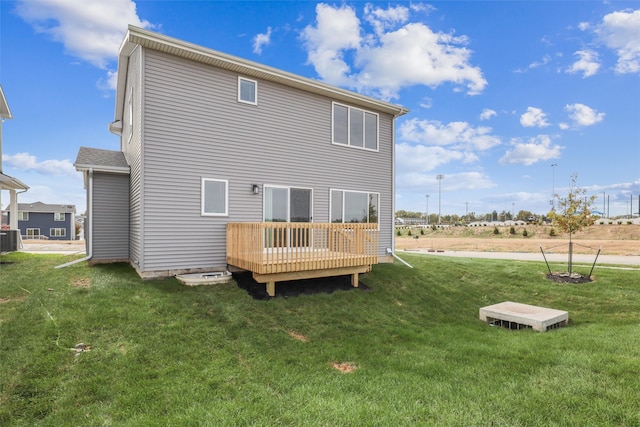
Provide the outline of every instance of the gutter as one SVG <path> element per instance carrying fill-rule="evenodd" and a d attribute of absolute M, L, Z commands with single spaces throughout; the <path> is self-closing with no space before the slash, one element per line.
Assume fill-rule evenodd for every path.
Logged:
<path fill-rule="evenodd" d="M 63 268 L 82 262 L 92 259 L 93 239 L 93 221 L 94 223 L 93 214 L 93 168 L 90 168 L 87 172 L 89 180 L 88 185 L 88 213 L 87 218 L 89 218 L 89 238 L 87 248 L 87 253 L 85 257 L 54 267 L 56 269 Z"/>

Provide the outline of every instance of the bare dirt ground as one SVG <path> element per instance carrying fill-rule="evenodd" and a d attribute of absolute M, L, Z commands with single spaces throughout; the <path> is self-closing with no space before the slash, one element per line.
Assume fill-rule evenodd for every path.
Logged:
<path fill-rule="evenodd" d="M 437 229 L 424 228 L 422 235 L 419 228 L 401 229 L 402 237 L 396 236 L 396 248 L 401 250 L 424 249 L 438 251 L 450 250 L 461 251 L 500 252 L 540 252 L 540 246 L 545 252 L 568 253 L 569 235 L 561 233 L 555 228 L 557 236 L 551 238 L 549 234 L 552 227 L 536 225 L 514 226 L 515 234 L 510 234 L 510 226 L 498 226 L 499 234 L 495 235 L 493 225 L 474 227 L 465 227 L 461 226 Z M 574 253 L 581 254 L 595 254 L 601 246 L 601 254 L 614 255 L 636 256 L 640 255 L 640 225 L 634 224 L 610 224 L 601 225 L 597 224 L 573 235 Z M 528 236 L 523 236 L 523 230 L 527 231 Z M 409 229 L 412 235 L 407 237 Z"/>

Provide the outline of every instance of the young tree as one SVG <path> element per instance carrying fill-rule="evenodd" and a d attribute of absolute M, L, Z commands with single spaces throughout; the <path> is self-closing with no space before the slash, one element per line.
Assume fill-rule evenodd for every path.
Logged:
<path fill-rule="evenodd" d="M 557 201 L 557 210 L 552 210 L 548 216 L 559 229 L 569 234 L 569 247 L 568 270 L 570 275 L 572 272 L 572 261 L 573 249 L 572 234 L 588 226 L 593 225 L 595 218 L 591 216 L 591 207 L 596 197 L 595 195 L 588 197 L 586 195 L 587 190 L 577 186 L 577 180 L 578 176 L 575 172 L 571 177 L 571 183 L 569 191 L 565 199 L 554 193 L 554 197 Z"/>

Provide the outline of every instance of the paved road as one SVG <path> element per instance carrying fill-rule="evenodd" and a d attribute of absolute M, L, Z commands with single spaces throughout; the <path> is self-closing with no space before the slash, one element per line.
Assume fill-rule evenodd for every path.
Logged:
<path fill-rule="evenodd" d="M 398 256 L 404 253 L 424 254 L 435 256 L 442 256 L 472 258 L 499 259 L 531 261 L 545 262 L 541 252 L 535 253 L 513 252 L 483 252 L 461 251 L 453 251 L 433 252 L 426 250 L 417 250 L 397 251 Z M 640 268 L 640 256 L 601 255 L 599 255 L 596 266 L 605 264 L 622 265 L 627 265 L 636 268 Z M 592 265 L 595 259 L 595 255 L 573 254 L 573 263 Z M 544 255 L 549 263 L 568 263 L 568 254 L 561 254 L 548 253 Z"/>

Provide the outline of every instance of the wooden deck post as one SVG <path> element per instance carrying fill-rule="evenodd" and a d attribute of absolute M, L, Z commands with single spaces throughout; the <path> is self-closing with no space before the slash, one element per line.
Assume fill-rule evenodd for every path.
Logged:
<path fill-rule="evenodd" d="M 266 283 L 266 288 L 267 294 L 271 297 L 275 297 L 275 281 L 270 281 Z"/>
<path fill-rule="evenodd" d="M 354 288 L 358 288 L 359 284 L 359 274 L 360 273 L 356 272 L 354 274 L 353 272 L 351 279 L 351 283 Z"/>

